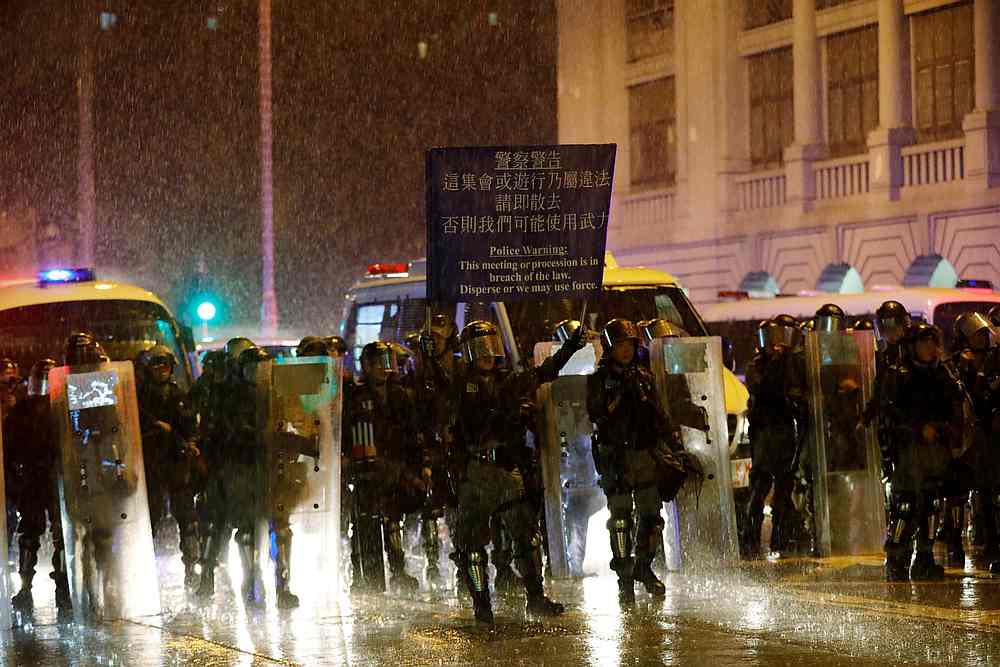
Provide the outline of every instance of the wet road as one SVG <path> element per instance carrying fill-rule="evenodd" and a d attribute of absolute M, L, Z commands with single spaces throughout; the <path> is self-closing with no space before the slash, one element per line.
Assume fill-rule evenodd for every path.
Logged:
<path fill-rule="evenodd" d="M 37 608 L 33 625 L 17 630 L 2 652 L 6 665 L 486 665 L 811 665 L 966 664 L 1000 663 L 1000 582 L 968 562 L 966 570 L 950 570 L 945 583 L 883 584 L 879 557 L 842 559 L 762 561 L 713 575 L 669 574 L 667 599 L 657 602 L 641 594 L 636 610 L 623 614 L 617 607 L 615 582 L 610 576 L 550 582 L 550 594 L 570 607 L 563 617 L 541 621 L 525 617 L 520 594 L 496 599 L 497 627 L 485 628 L 473 624 L 470 605 L 449 592 L 408 596 L 344 596 L 335 608 L 319 611 L 304 608 L 289 612 L 244 610 L 223 567 L 217 574 L 218 591 L 213 605 L 201 608 L 176 587 L 163 590 L 165 612 L 162 616 L 90 627 L 56 621 L 49 578 L 40 571 L 35 584 Z M 161 572 L 169 580 L 179 581 L 176 555 L 161 556 Z"/>

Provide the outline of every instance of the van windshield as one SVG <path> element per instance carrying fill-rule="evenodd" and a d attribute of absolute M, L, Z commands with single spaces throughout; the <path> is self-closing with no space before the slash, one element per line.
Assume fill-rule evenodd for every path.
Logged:
<path fill-rule="evenodd" d="M 182 389 L 189 389 L 190 379 L 186 356 L 181 346 L 177 327 L 170 315 L 160 305 L 150 302 L 127 300 L 109 300 L 104 301 L 79 301 L 32 305 L 0 311 L 0 356 L 10 357 L 19 364 L 22 375 L 26 375 L 36 361 L 49 357 L 62 364 L 68 339 L 71 334 L 86 331 L 95 336 L 112 360 L 134 360 L 138 353 L 156 344 L 166 345 L 179 361 L 175 376 Z"/>
<path fill-rule="evenodd" d="M 656 318 L 665 319 L 681 327 L 693 336 L 707 336 L 704 326 L 683 291 L 675 286 L 625 286 L 605 288 L 597 301 L 588 301 L 587 325 L 598 332 L 608 320 L 619 318 L 629 319 L 635 322 Z M 555 327 L 560 321 L 567 319 L 579 319 L 583 306 L 583 299 L 561 299 L 557 300 L 508 302 L 506 306 L 519 350 L 523 358 L 532 359 L 535 343 L 552 340 Z"/>

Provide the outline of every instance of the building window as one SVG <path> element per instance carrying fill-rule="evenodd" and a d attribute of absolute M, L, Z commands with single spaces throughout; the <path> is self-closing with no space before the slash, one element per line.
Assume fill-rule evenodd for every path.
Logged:
<path fill-rule="evenodd" d="M 675 78 L 669 77 L 629 87 L 630 150 L 631 162 L 631 183 L 633 187 L 649 187 L 669 185 L 675 183 L 677 158 L 675 88 Z"/>
<path fill-rule="evenodd" d="M 831 156 L 836 157 L 864 153 L 867 149 L 867 135 L 878 126 L 878 37 L 877 26 L 872 26 L 831 36 L 827 39 L 828 83 L 828 120 L 829 128 L 828 143 Z"/>
<path fill-rule="evenodd" d="M 671 52 L 673 44 L 673 0 L 626 0 L 626 23 L 628 62 L 633 62 L 646 58 Z"/>
<path fill-rule="evenodd" d="M 749 57 L 751 161 L 754 168 L 763 169 L 780 166 L 783 158 L 783 150 L 794 141 L 793 79 L 792 48 L 788 47 Z"/>
<path fill-rule="evenodd" d="M 951 6 L 911 17 L 914 52 L 915 114 L 918 141 L 925 142 L 944 140 L 962 136 L 962 124 L 964 116 L 974 109 L 974 62 L 973 9 L 971 3 Z"/>
<path fill-rule="evenodd" d="M 792 0 L 746 0 L 744 10 L 744 26 L 747 30 L 790 19 L 792 15 Z"/>

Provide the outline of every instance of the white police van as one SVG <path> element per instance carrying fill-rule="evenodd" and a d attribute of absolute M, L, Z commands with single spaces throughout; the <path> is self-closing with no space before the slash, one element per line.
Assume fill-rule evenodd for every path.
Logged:
<path fill-rule="evenodd" d="M 137 286 L 117 281 L 99 280 L 92 269 L 52 269 L 39 273 L 37 280 L 11 281 L 0 283 L 0 357 L 8 357 L 16 361 L 24 373 L 39 359 L 51 358 L 62 364 L 68 339 L 71 334 L 83 331 L 93 334 L 113 360 L 133 360 L 139 352 L 156 344 L 166 345 L 177 358 L 176 380 L 183 389 L 189 388 L 197 372 L 193 338 L 189 329 L 180 325 L 160 298 L 152 292 Z"/>

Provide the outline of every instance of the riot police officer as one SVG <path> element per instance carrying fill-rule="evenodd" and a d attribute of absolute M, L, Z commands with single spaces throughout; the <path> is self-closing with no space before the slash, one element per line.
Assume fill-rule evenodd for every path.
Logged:
<path fill-rule="evenodd" d="M 159 522 L 165 517 L 168 499 L 171 513 L 178 524 L 181 551 L 185 572 L 185 586 L 191 590 L 199 583 L 196 568 L 200 554 L 199 523 L 195 505 L 195 497 L 199 483 L 200 455 L 196 442 L 197 419 L 187 397 L 173 377 L 178 360 L 165 345 L 157 345 L 139 354 L 136 363 L 139 414 L 151 525 L 154 535 Z"/>
<path fill-rule="evenodd" d="M 419 585 L 418 581 L 406 572 L 402 530 L 403 515 L 419 512 L 426 498 L 426 483 L 416 436 L 418 425 L 410 396 L 392 377 L 397 371 L 395 349 L 387 343 L 376 341 L 366 344 L 361 353 L 362 381 L 350 387 L 345 395 L 344 414 L 344 434 L 350 434 L 348 476 L 354 487 L 354 529 L 352 539 L 353 588 L 359 590 L 366 586 L 380 588 L 382 584 L 382 554 L 378 531 L 368 530 L 368 526 L 379 523 L 392 577 L 392 586 L 398 590 L 415 590 Z"/>
<path fill-rule="evenodd" d="M 618 576 L 620 602 L 628 606 L 635 602 L 634 581 L 642 583 L 648 593 L 658 597 L 665 596 L 665 586 L 651 568 L 658 544 L 662 542 L 663 520 L 660 515 L 662 502 L 661 487 L 663 483 L 660 459 L 664 457 L 677 463 L 676 474 L 683 481 L 683 468 L 670 452 L 681 447 L 679 434 L 669 415 L 662 410 L 652 375 L 636 358 L 641 335 L 634 323 L 624 319 L 613 319 L 606 324 L 601 333 L 603 355 L 594 374 L 588 377 L 587 396 L 588 413 L 597 430 L 599 442 L 593 451 L 595 464 L 611 515 L 608 524 L 612 554 L 611 566 Z M 638 515 L 638 527 L 633 526 L 633 515 Z M 633 555 L 633 533 L 636 541 Z"/>
<path fill-rule="evenodd" d="M 205 471 L 199 492 L 196 497 L 196 508 L 199 521 L 201 574 L 198 592 L 199 597 L 210 598 L 214 595 L 214 571 L 217 564 L 216 559 L 220 550 L 219 540 L 223 538 L 225 515 L 221 482 L 218 472 L 223 464 L 221 445 L 224 439 L 223 418 L 223 407 L 227 375 L 225 349 L 207 352 L 202 361 L 202 372 L 192 388 L 190 400 L 193 408 L 198 416 L 198 442 Z"/>
<path fill-rule="evenodd" d="M 750 476 L 751 495 L 748 503 L 746 533 L 740 541 L 741 551 L 745 557 L 755 558 L 759 556 L 764 501 L 773 486 L 772 515 L 772 550 L 780 551 L 785 547 L 781 533 L 786 529 L 792 508 L 791 499 L 801 446 L 802 422 L 804 418 L 806 381 L 804 363 L 795 350 L 799 343 L 800 330 L 789 315 L 763 322 L 758 325 L 758 350 L 747 369 L 746 380 L 750 394 L 749 409 L 752 466 Z M 832 321 L 826 321 L 816 327 L 832 325 Z"/>
<path fill-rule="evenodd" d="M 877 419 L 877 435 L 882 456 L 883 473 L 887 478 L 891 470 L 892 462 L 887 457 L 892 448 L 891 441 L 894 425 L 888 421 L 888 415 L 881 411 L 880 407 L 883 403 L 883 388 L 887 374 L 891 368 L 903 362 L 903 354 L 906 346 L 902 343 L 911 325 L 911 316 L 902 304 L 894 299 L 881 304 L 877 310 L 874 325 L 879 347 L 876 356 L 876 372 L 872 397 L 865 409 L 862 417 L 864 426 L 869 428 Z"/>
<path fill-rule="evenodd" d="M 554 355 L 533 369 L 515 370 L 501 366 L 506 356 L 496 325 L 483 321 L 474 321 L 461 330 L 460 343 L 467 368 L 462 378 L 454 384 L 455 434 L 467 462 L 458 495 L 458 512 L 455 541 L 460 569 L 472 597 L 477 622 L 493 623 L 485 547 L 490 540 L 489 517 L 501 520 L 513 542 L 514 561 L 526 591 L 528 613 L 543 615 L 556 615 L 564 612 L 564 607 L 545 596 L 543 583 L 542 544 L 535 507 L 527 496 L 520 466 L 525 450 L 525 425 L 521 418 L 523 397 L 532 395 L 540 384 L 553 381 L 572 355 L 584 344 L 582 328 Z"/>
<path fill-rule="evenodd" d="M 425 329 L 411 343 L 415 349 L 417 363 L 412 385 L 417 419 L 421 429 L 424 469 L 430 471 L 428 495 L 421 516 L 421 537 L 426 560 L 426 579 L 431 586 L 439 586 L 441 582 L 439 569 L 440 545 L 438 522 L 457 501 L 454 490 L 449 483 L 448 454 L 454 439 L 451 431 L 449 398 L 452 393 L 452 384 L 461 371 L 461 363 L 456 356 L 458 349 L 458 331 L 454 321 L 442 314 L 434 314 Z"/>
<path fill-rule="evenodd" d="M 1000 533 L 1000 446 L 1000 423 L 996 419 L 1000 411 L 1000 349 L 997 345 L 997 335 L 988 319 L 978 312 L 966 312 L 957 318 L 954 325 L 954 349 L 949 361 L 966 389 L 971 401 L 970 418 L 973 423 L 974 448 L 961 459 L 953 463 L 948 480 L 946 499 L 948 529 L 945 533 L 949 547 L 949 559 L 957 564 L 964 564 L 964 552 L 962 543 L 965 497 L 970 481 L 979 489 L 984 508 L 992 515 L 987 518 L 994 523 L 986 533 L 991 538 L 987 544 L 987 556 L 995 559 L 997 555 L 996 538 Z M 1000 574 L 1000 562 L 994 561 L 990 566 L 992 572 L 995 566 Z"/>
<path fill-rule="evenodd" d="M 242 596 L 246 605 L 259 606 L 265 603 L 258 553 L 257 523 L 261 519 L 263 484 L 263 456 L 258 441 L 256 373 L 258 364 L 269 358 L 267 354 L 247 338 L 234 338 L 227 342 L 225 348 L 227 377 L 219 409 L 218 440 L 214 445 L 216 452 L 208 457 L 213 466 L 209 469 L 210 486 L 217 503 L 213 531 L 202 566 L 202 583 L 198 593 L 209 598 L 214 591 L 214 570 L 220 552 L 228 543 L 234 529 L 243 570 Z M 286 602 L 279 593 L 279 607 Z"/>
<path fill-rule="evenodd" d="M 52 433 L 48 392 L 48 372 L 57 365 L 53 359 L 43 359 L 33 364 L 28 381 L 27 397 L 16 405 L 4 418 L 3 426 L 6 492 L 19 516 L 17 527 L 19 534 L 18 547 L 21 588 L 11 601 L 16 609 L 29 612 L 33 607 L 32 586 L 41 538 L 45 533 L 47 521 L 50 528 L 53 546 L 51 578 L 55 581 L 57 606 L 60 611 L 67 611 L 71 605 L 64 559 L 63 538 L 56 480 L 57 472 L 58 443 Z"/>
<path fill-rule="evenodd" d="M 886 577 L 890 581 L 941 579 L 944 569 L 934 561 L 933 542 L 941 501 L 942 486 L 952 457 L 952 448 L 961 443 L 961 416 L 965 393 L 960 381 L 942 361 L 942 339 L 937 327 L 922 322 L 911 326 L 906 338 L 908 349 L 902 362 L 889 370 L 883 390 L 886 394 L 882 409 L 889 412 L 888 418 L 894 426 L 890 459 L 893 463 L 891 479 L 892 488 L 886 544 Z M 916 555 L 911 566 L 914 537 L 916 541 Z"/>

